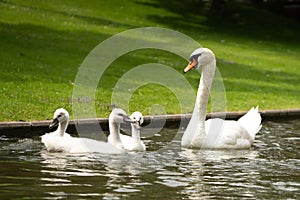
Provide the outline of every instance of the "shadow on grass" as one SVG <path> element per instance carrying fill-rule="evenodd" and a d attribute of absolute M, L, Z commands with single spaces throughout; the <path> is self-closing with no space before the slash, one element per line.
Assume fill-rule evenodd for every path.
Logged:
<path fill-rule="evenodd" d="M 247 91 L 254 92 L 260 92 L 262 91 L 268 93 L 286 94 L 288 92 L 296 95 L 300 91 L 293 86 L 300 85 L 300 81 L 298 76 L 299 75 L 282 71 L 263 70 L 257 69 L 247 65 L 237 64 L 224 64 L 218 69 L 221 71 L 223 79 L 224 79 L 225 85 L 230 91 L 238 91 L 243 92 Z"/>
<path fill-rule="evenodd" d="M 20 81 L 39 81 L 43 79 L 52 82 L 58 82 L 74 80 L 78 68 L 88 53 L 101 41 L 110 36 L 109 35 L 80 31 L 59 31 L 44 26 L 40 26 L 29 24 L 12 24 L 0 23 L 0 30 L 1 44 L 0 49 L 2 53 L 0 56 L 3 68 L 0 82 L 9 81 L 17 82 Z"/>
<path fill-rule="evenodd" d="M 126 29 L 137 28 L 137 26 L 132 25 L 118 22 L 104 18 L 87 16 L 88 15 L 80 15 L 75 13 L 74 11 L 70 10 L 67 12 L 60 11 L 52 9 L 48 9 L 31 5 L 27 5 L 20 3 L 13 2 L 9 2 L 4 0 L 1 0 L 0 3 L 6 4 L 8 5 L 15 6 L 20 8 L 24 8 L 30 10 L 27 12 L 40 12 L 45 14 L 51 16 L 55 14 L 61 15 L 68 18 L 75 18 L 86 21 L 88 24 L 92 24 L 102 26 L 110 26 L 126 28 Z"/>
<path fill-rule="evenodd" d="M 249 5 L 232 1 L 227 1 L 227 6 L 226 11 L 223 15 L 217 14 L 213 14 L 208 11 L 208 6 L 202 1 L 195 0 L 179 1 L 155 0 L 151 3 L 136 2 L 139 3 L 154 7 L 160 7 L 175 14 L 175 16 L 164 17 L 153 15 L 148 16 L 149 19 L 159 23 L 164 23 L 169 27 L 177 30 L 179 29 L 185 32 L 189 32 L 193 34 L 204 34 L 210 37 L 223 37 L 237 39 L 237 38 L 244 39 L 259 40 L 273 42 L 278 42 L 289 45 L 294 46 L 298 49 L 300 42 L 300 27 L 298 23 L 281 15 L 272 13 L 268 11 L 254 8 L 255 7 Z"/>

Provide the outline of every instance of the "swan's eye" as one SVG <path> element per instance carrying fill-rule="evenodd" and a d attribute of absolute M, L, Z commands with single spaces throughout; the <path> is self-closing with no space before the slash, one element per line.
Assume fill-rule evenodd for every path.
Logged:
<path fill-rule="evenodd" d="M 63 115 L 60 114 L 56 117 L 59 118 Z"/>
<path fill-rule="evenodd" d="M 120 113 L 116 114 L 121 117 L 125 117 L 125 115 Z"/>
<path fill-rule="evenodd" d="M 199 56 L 201 56 L 201 53 L 197 54 L 196 54 L 190 57 L 189 61 L 190 61 L 191 64 L 194 60 L 197 61 Z"/>

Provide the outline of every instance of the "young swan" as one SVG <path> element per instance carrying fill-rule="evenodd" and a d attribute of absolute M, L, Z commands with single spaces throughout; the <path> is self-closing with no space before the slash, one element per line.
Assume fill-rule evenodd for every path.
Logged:
<path fill-rule="evenodd" d="M 137 111 L 133 113 L 132 113 L 130 117 L 131 120 L 133 120 L 133 123 L 131 123 L 132 132 L 132 136 L 131 137 L 126 135 L 120 134 L 120 138 L 124 147 L 124 149 L 132 151 L 145 151 L 146 149 L 145 144 L 141 141 L 140 136 L 141 124 L 143 123 L 144 119 L 142 113 L 141 113 Z"/>
<path fill-rule="evenodd" d="M 110 133 L 108 137 L 108 143 L 112 144 L 114 146 L 119 149 L 125 149 L 120 137 L 121 137 L 120 128 L 120 124 L 123 123 L 134 123 L 134 121 L 129 117 L 127 115 L 125 111 L 119 108 L 114 108 L 110 114 L 109 119 L 109 129 Z"/>
<path fill-rule="evenodd" d="M 55 111 L 53 120 L 49 127 L 52 128 L 58 124 L 57 130 L 53 132 L 44 134 L 41 138 L 42 144 L 43 142 L 48 151 L 59 151 L 69 153 L 92 153 L 94 152 L 112 154 L 119 154 L 124 152 L 119 149 L 108 143 L 94 140 L 87 138 L 83 138 L 73 137 L 69 135 L 66 131 L 68 125 L 69 119 L 69 113 L 65 109 L 61 108 Z"/>

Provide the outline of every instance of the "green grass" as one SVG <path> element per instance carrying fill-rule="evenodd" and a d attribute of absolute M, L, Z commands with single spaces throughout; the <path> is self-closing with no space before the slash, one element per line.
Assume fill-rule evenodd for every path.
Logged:
<path fill-rule="evenodd" d="M 65 0 L 60 1 L 54 0 L 45 1 L 7 0 L 0 2 L 0 121 L 25 121 L 50 119 L 54 110 L 59 107 L 64 107 L 72 113 L 72 100 L 84 106 L 87 103 L 94 103 L 97 109 L 97 117 L 108 117 L 112 104 L 111 97 L 114 86 L 124 73 L 136 66 L 147 63 L 161 63 L 171 67 L 181 73 L 186 64 L 186 60 L 170 53 L 154 50 L 142 50 L 128 53 L 112 63 L 100 81 L 95 96 L 87 99 L 74 99 L 72 95 L 75 78 L 80 65 L 91 50 L 101 42 L 119 32 L 134 28 L 151 26 L 168 28 L 179 31 L 195 39 L 203 46 L 210 48 L 215 52 L 217 59 L 217 64 L 222 76 L 226 90 L 226 110 L 231 111 L 248 110 L 251 106 L 259 105 L 261 110 L 300 108 L 300 29 L 299 23 L 280 15 L 238 4 L 231 3 L 227 16 L 210 16 L 201 1 L 191 0 L 183 1 L 145 0 L 130 1 L 120 0 L 101 1 Z M 156 84 L 148 84 L 133 92 L 128 112 L 139 110 L 145 114 L 178 113 L 186 113 L 191 112 L 192 102 L 190 107 L 181 108 L 175 95 L 169 89 Z M 184 75 L 196 91 L 198 85 L 199 74 L 194 71 Z"/>

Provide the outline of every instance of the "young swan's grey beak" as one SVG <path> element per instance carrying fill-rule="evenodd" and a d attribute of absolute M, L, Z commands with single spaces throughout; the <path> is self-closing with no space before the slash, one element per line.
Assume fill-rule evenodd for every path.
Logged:
<path fill-rule="evenodd" d="M 131 119 L 131 118 L 126 115 L 121 116 L 123 117 L 123 121 L 127 123 L 135 123 L 135 121 Z"/>
<path fill-rule="evenodd" d="M 142 125 L 144 120 L 142 115 L 143 114 L 137 111 L 136 111 L 129 117 L 134 121 L 133 126 L 138 130 L 142 129 L 141 128 L 141 124 Z"/>
<path fill-rule="evenodd" d="M 57 118 L 53 119 L 53 120 L 49 126 L 49 129 L 53 129 L 55 127 L 59 124 L 59 122 L 58 118 Z"/>
<path fill-rule="evenodd" d="M 132 123 L 137 130 L 141 130 L 141 125 L 139 121 L 134 121 L 134 123 Z"/>

